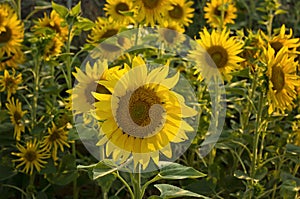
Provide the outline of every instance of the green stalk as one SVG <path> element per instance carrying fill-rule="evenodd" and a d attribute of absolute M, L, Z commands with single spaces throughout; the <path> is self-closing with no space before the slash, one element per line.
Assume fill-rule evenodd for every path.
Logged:
<path fill-rule="evenodd" d="M 135 196 L 131 188 L 127 182 L 121 177 L 118 171 L 116 173 L 117 178 L 125 185 L 128 190 L 130 194 L 132 199 L 134 199 Z"/>
<path fill-rule="evenodd" d="M 39 91 L 40 75 L 40 64 L 39 55 L 35 55 L 36 58 L 34 60 L 34 74 L 33 95 L 32 113 L 31 117 L 32 121 L 32 125 L 31 128 L 33 129 L 36 124 L 37 116 L 37 107 Z"/>
<path fill-rule="evenodd" d="M 142 197 L 141 186 L 141 174 L 139 171 L 136 173 L 131 174 L 133 175 L 132 184 L 133 182 L 134 194 L 134 199 L 142 199 L 143 195 Z"/>

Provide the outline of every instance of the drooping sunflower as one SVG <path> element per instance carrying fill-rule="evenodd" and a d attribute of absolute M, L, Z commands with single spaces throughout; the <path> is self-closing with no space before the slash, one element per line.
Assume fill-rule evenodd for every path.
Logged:
<path fill-rule="evenodd" d="M 236 15 L 237 9 L 232 0 L 211 0 L 211 2 L 207 2 L 206 7 L 204 7 L 204 12 L 205 12 L 204 16 L 210 26 L 214 28 L 219 28 L 219 27 L 223 28 L 228 24 L 235 24 L 234 19 L 238 16 Z M 222 21 L 222 10 L 224 14 Z"/>
<path fill-rule="evenodd" d="M 185 101 L 183 97 L 177 93 L 171 90 L 177 83 L 179 79 L 179 73 L 166 79 L 170 67 L 166 66 L 160 67 L 148 72 L 144 61 L 138 57 L 134 57 L 131 70 L 122 77 L 105 81 L 98 82 L 107 88 L 112 94 L 93 93 L 95 97 L 99 101 L 95 103 L 96 111 L 95 117 L 99 120 L 104 121 L 101 126 L 100 135 L 100 141 L 96 144 L 100 146 L 105 145 L 106 157 L 112 156 L 113 160 L 119 163 L 125 162 L 129 157 L 133 157 L 134 169 L 140 164 L 145 170 L 151 161 L 157 166 L 160 159 L 160 153 L 168 158 L 172 158 L 172 154 L 171 143 L 178 143 L 188 140 L 186 133 L 194 129 L 183 119 L 194 116 L 198 113 L 193 109 L 185 105 Z"/>
<path fill-rule="evenodd" d="M 43 168 L 47 163 L 48 162 L 44 160 L 50 158 L 50 154 L 43 148 L 42 150 L 39 146 L 39 144 L 35 138 L 32 142 L 32 140 L 26 142 L 26 147 L 23 146 L 19 143 L 17 143 L 17 147 L 20 152 L 16 153 L 17 152 L 12 152 L 12 155 L 18 156 L 20 158 L 12 161 L 15 162 L 21 162 L 15 167 L 18 168 L 24 166 L 24 168 L 20 171 L 32 175 L 35 168 L 39 173 L 42 167 Z"/>
<path fill-rule="evenodd" d="M 175 47 L 178 45 L 182 44 L 183 41 L 184 43 L 185 38 L 183 34 L 181 34 L 185 31 L 183 27 L 181 27 L 178 23 L 165 21 L 163 24 L 160 24 L 161 29 L 160 27 L 157 31 L 159 35 L 158 41 L 163 43 L 169 47 Z"/>
<path fill-rule="evenodd" d="M 10 117 L 11 121 L 14 126 L 14 138 L 18 141 L 20 141 L 22 132 L 25 132 L 25 125 L 23 121 L 23 118 L 27 111 L 22 111 L 22 105 L 19 101 L 18 99 L 14 100 L 14 98 L 12 98 L 8 100 L 8 103 L 6 103 L 6 106 L 10 115 Z"/>
<path fill-rule="evenodd" d="M 135 10 L 132 1 L 126 0 L 116 0 L 118 1 L 112 0 L 107 0 L 107 2 L 105 5 L 104 10 L 106 11 L 106 15 L 114 21 L 124 26 L 125 26 L 130 23 L 134 23 L 135 22 L 133 18 L 134 14 L 135 16 Z M 128 14 L 131 13 L 133 13 L 132 14 Z"/>
<path fill-rule="evenodd" d="M 230 32 L 225 29 L 222 31 L 220 31 L 213 29 L 211 35 L 205 27 L 201 33 L 200 31 L 200 39 L 196 40 L 200 45 L 202 49 L 191 50 L 189 56 L 197 62 L 196 70 L 195 74 L 200 72 L 199 79 L 204 77 L 209 78 L 215 73 L 215 65 L 220 73 L 224 75 L 225 79 L 229 80 L 233 77 L 229 73 L 241 67 L 238 63 L 245 60 L 237 55 L 242 52 L 243 43 L 237 41 L 234 37 L 230 37 Z"/>
<path fill-rule="evenodd" d="M 288 53 L 292 56 L 296 55 L 300 53 L 298 50 L 297 52 L 297 48 L 300 47 L 299 38 L 293 38 L 293 32 L 292 27 L 289 31 L 289 34 L 286 34 L 286 28 L 284 24 L 283 24 L 280 29 L 280 30 L 279 34 L 276 34 L 270 37 L 263 33 L 265 32 L 261 31 L 260 30 L 261 38 L 260 43 L 262 46 L 263 47 L 267 47 L 268 43 L 275 51 L 275 53 L 280 52 L 278 51 L 285 46 L 288 51 Z"/>
<path fill-rule="evenodd" d="M 162 20 L 163 14 L 165 10 L 171 10 L 172 8 L 168 0 L 136 0 L 135 3 L 135 4 L 137 7 L 137 12 L 136 21 L 137 21 L 143 24 L 148 25 L 154 26 L 156 23 L 157 22 L 161 22 Z"/>
<path fill-rule="evenodd" d="M 44 18 L 39 18 L 38 21 L 35 22 L 35 26 L 33 26 L 33 30 L 37 33 L 35 34 L 40 34 L 42 30 L 42 29 L 49 28 L 57 34 L 59 38 L 63 42 L 67 40 L 68 32 L 68 27 L 66 24 L 65 20 L 59 16 L 59 14 L 54 10 L 53 9 L 51 13 L 50 14 L 50 18 L 45 12 L 44 14 Z"/>
<path fill-rule="evenodd" d="M 292 110 L 293 106 L 293 101 L 297 95 L 296 90 L 296 86 L 300 86 L 300 80 L 296 73 L 296 69 L 298 62 L 295 62 L 293 57 L 290 57 L 286 52 L 287 50 L 285 46 L 276 53 L 269 43 L 267 50 L 265 49 L 266 62 L 268 67 L 267 74 L 269 78 L 269 85 L 267 97 L 268 97 L 269 107 L 268 112 L 270 114 L 276 111 L 284 112 L 286 110 Z"/>
<path fill-rule="evenodd" d="M 180 25 L 183 26 L 188 26 L 190 22 L 191 23 L 193 22 L 192 19 L 194 15 L 194 8 L 192 8 L 193 2 L 194 1 L 178 0 L 173 0 L 175 1 L 170 1 L 171 7 L 171 9 L 169 10 L 165 10 L 164 15 L 163 21 L 167 20 L 170 22 L 175 22 Z"/>
<path fill-rule="evenodd" d="M 58 159 L 57 156 L 58 147 L 63 153 L 64 149 L 64 146 L 69 147 L 70 147 L 69 143 L 68 142 L 68 132 L 65 128 L 65 126 L 63 126 L 59 128 L 56 126 L 54 122 L 52 122 L 52 127 L 50 128 L 48 128 L 48 133 L 44 138 L 42 142 L 41 147 L 44 148 L 49 151 L 52 151 L 51 155 L 54 162 Z"/>
<path fill-rule="evenodd" d="M 4 71 L 4 76 L 0 76 L 0 92 L 2 92 L 6 91 L 7 93 L 7 99 L 9 99 L 11 95 L 11 94 L 15 94 L 18 88 L 19 84 L 23 83 L 22 82 L 22 75 L 20 72 L 17 76 L 16 73 L 16 72 L 13 68 L 12 73 L 12 75 L 11 76 L 7 70 Z"/>
<path fill-rule="evenodd" d="M 7 5 L 2 7 L 8 7 L 6 8 L 11 10 L 11 11 L 7 11 L 8 15 L 4 18 L 0 18 L 0 21 L 3 20 L 3 25 L 0 31 L 0 55 L 5 53 L 8 55 L 6 56 L 11 56 L 12 53 L 16 53 L 17 49 L 21 47 L 21 43 L 23 42 L 24 34 L 24 27 L 22 21 L 18 19 L 18 17 L 16 13 L 12 11 L 12 7 L 11 9 L 10 6 Z"/>
<path fill-rule="evenodd" d="M 16 48 L 14 53 L 11 52 L 8 54 L 5 52 L 0 51 L 0 71 L 4 70 L 6 67 L 10 67 L 15 69 L 18 68 L 18 64 L 20 64 L 24 62 L 25 58 L 23 51 L 19 48 Z"/>
<path fill-rule="evenodd" d="M 67 106 L 68 109 L 73 111 L 74 115 L 83 114 L 83 118 L 84 122 L 89 123 L 91 120 L 91 112 L 94 109 L 93 104 L 96 100 L 92 94 L 93 91 L 97 91 L 99 93 L 108 94 L 111 92 L 103 86 L 98 84 L 97 82 L 104 79 L 110 78 L 111 76 L 118 75 L 118 73 L 124 73 L 123 70 L 117 70 L 117 67 L 108 70 L 108 65 L 107 61 L 102 61 L 104 62 L 96 61 L 92 67 L 89 62 L 86 65 L 85 71 L 83 71 L 79 68 L 76 68 L 76 72 L 73 73 L 73 75 L 76 79 L 77 83 L 73 89 L 67 91 L 70 95 Z"/>

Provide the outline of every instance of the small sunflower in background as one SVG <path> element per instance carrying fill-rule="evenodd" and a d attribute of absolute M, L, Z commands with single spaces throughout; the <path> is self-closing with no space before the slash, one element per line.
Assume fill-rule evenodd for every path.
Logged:
<path fill-rule="evenodd" d="M 41 18 L 37 20 L 39 21 L 35 21 L 35 25 L 33 26 L 33 30 L 34 30 L 36 34 L 44 34 L 44 29 L 47 28 L 51 29 L 59 38 L 62 42 L 65 42 L 67 40 L 68 34 L 68 27 L 66 24 L 65 20 L 59 16 L 59 14 L 54 10 L 50 13 L 50 18 L 45 12 L 44 14 L 44 18 Z"/>
<path fill-rule="evenodd" d="M 48 61 L 52 58 L 53 58 L 57 56 L 62 53 L 62 48 L 64 44 L 59 38 L 55 37 L 53 37 L 53 38 L 49 40 L 45 46 L 43 54 L 45 60 Z"/>
<path fill-rule="evenodd" d="M 159 25 L 160 27 L 157 31 L 159 35 L 158 41 L 164 43 L 166 46 L 171 47 L 175 47 L 182 44 L 184 42 L 185 38 L 185 36 L 181 33 L 184 33 L 184 28 L 177 23 L 175 22 L 171 22 L 165 21 L 164 23 Z"/>
<path fill-rule="evenodd" d="M 85 123 L 89 123 L 92 121 L 91 114 L 94 108 L 93 104 L 97 101 L 91 93 L 95 91 L 99 93 L 105 94 L 109 94 L 111 92 L 107 88 L 97 83 L 98 81 L 109 78 L 114 75 L 118 75 L 118 73 L 125 73 L 117 67 L 108 70 L 108 64 L 105 60 L 104 62 L 97 61 L 91 66 L 89 62 L 86 65 L 85 71 L 83 71 L 79 68 L 76 68 L 76 72 L 73 72 L 73 76 L 76 78 L 77 83 L 73 89 L 67 91 L 71 96 L 66 100 L 68 101 L 67 106 L 68 109 L 73 111 L 75 115 L 83 114 L 83 120 Z"/>
<path fill-rule="evenodd" d="M 204 17 L 209 25 L 214 28 L 223 28 L 228 24 L 235 24 L 234 20 L 237 16 L 236 11 L 237 13 L 237 9 L 234 4 L 232 0 L 211 0 L 211 2 L 207 2 L 206 7 L 204 7 L 204 13 L 205 11 Z M 223 18 L 222 16 L 222 10 L 224 14 Z"/>
<path fill-rule="evenodd" d="M 282 48 L 276 53 L 274 49 L 269 44 L 267 48 L 264 53 L 268 70 L 267 71 L 267 75 L 269 78 L 269 85 L 267 97 L 269 102 L 269 107 L 268 112 L 270 114 L 274 112 L 279 111 L 283 113 L 286 109 L 288 110 L 292 110 L 294 104 L 293 102 L 297 95 L 296 90 L 296 86 L 300 86 L 300 80 L 296 73 L 296 69 L 298 62 L 295 62 L 293 57 L 288 56 L 286 47 Z"/>
<path fill-rule="evenodd" d="M 23 167 L 24 168 L 20 171 L 31 175 L 32 175 L 34 171 L 35 170 L 39 172 L 47 163 L 48 162 L 44 159 L 49 159 L 50 155 L 44 148 L 42 149 L 40 148 L 39 143 L 36 139 L 27 142 L 25 147 L 19 143 L 17 143 L 17 149 L 21 152 L 12 152 L 12 155 L 19 157 L 20 158 L 12 161 L 15 162 L 19 162 L 17 166 L 16 167 L 17 169 L 21 167 Z"/>
<path fill-rule="evenodd" d="M 18 68 L 18 64 L 20 64 L 24 62 L 25 58 L 23 51 L 22 52 L 21 48 L 16 48 L 14 53 L 10 52 L 8 55 L 6 52 L 1 52 L 0 50 L 0 71 L 4 70 L 5 68 L 10 67 L 16 69 Z"/>
<path fill-rule="evenodd" d="M 134 19 L 133 18 L 135 14 L 135 10 L 132 1 L 128 0 L 107 0 L 107 2 L 105 5 L 104 10 L 106 11 L 106 15 L 114 21 L 124 26 L 131 23 L 135 23 Z"/>
<path fill-rule="evenodd" d="M 167 0 L 135 0 L 135 4 L 137 7 L 137 13 L 136 20 L 141 23 L 147 25 L 154 26 L 157 22 L 161 22 L 163 19 L 163 17 L 162 12 L 163 14 L 165 10 L 171 10 L 172 8 L 169 2 L 171 1 Z"/>
<path fill-rule="evenodd" d="M 11 76 L 7 70 L 4 70 L 4 75 L 2 76 L 0 76 L 0 92 L 2 92 L 6 91 L 7 93 L 7 99 L 9 99 L 13 93 L 14 94 L 15 94 L 18 88 L 19 84 L 23 83 L 22 82 L 22 75 L 20 72 L 17 76 L 16 73 L 16 72 L 13 68 L 12 73 L 12 75 Z"/>
<path fill-rule="evenodd" d="M 230 37 L 230 32 L 225 29 L 222 31 L 220 31 L 213 29 L 211 35 L 208 31 L 206 26 L 200 34 L 200 39 L 196 40 L 200 45 L 202 49 L 197 49 L 190 51 L 189 55 L 192 59 L 196 61 L 197 66 L 195 74 L 200 73 L 198 80 L 204 77 L 210 78 L 211 76 L 215 75 L 216 71 L 214 70 L 218 69 L 220 73 L 224 76 L 226 80 L 231 80 L 232 76 L 230 74 L 231 72 L 241 68 L 241 66 L 239 63 L 245 60 L 237 55 L 243 51 L 242 47 L 245 45 L 241 42 L 237 41 L 234 37 Z"/>
<path fill-rule="evenodd" d="M 99 84 L 103 85 L 113 94 L 103 94 L 94 92 L 95 99 L 100 100 L 94 104 L 96 109 L 95 115 L 95 119 L 103 121 L 100 131 L 98 146 L 105 145 L 105 150 L 107 158 L 111 155 L 114 161 L 122 163 L 133 157 L 134 170 L 139 164 L 145 170 L 151 161 L 157 166 L 160 160 L 160 153 L 169 159 L 173 156 L 171 143 L 178 143 L 183 142 L 189 139 L 186 133 L 194 130 L 184 119 L 185 118 L 194 116 L 198 113 L 193 109 L 185 105 L 185 101 L 183 97 L 172 90 L 179 80 L 179 72 L 171 77 L 167 78 L 169 71 L 169 66 L 159 67 L 149 72 L 145 63 L 140 57 L 134 57 L 132 63 L 132 68 L 122 77 L 105 81 L 99 81 Z"/>
<path fill-rule="evenodd" d="M 173 22 L 174 22 L 182 26 L 187 26 L 194 21 L 192 19 L 194 15 L 194 8 L 192 8 L 193 2 L 194 1 L 179 0 L 175 0 L 169 2 L 171 6 L 169 10 L 167 10 L 165 9 L 163 21 L 168 20 L 166 21 Z"/>
<path fill-rule="evenodd" d="M 19 20 L 17 15 L 10 6 L 6 5 L 7 11 L 4 18 L 1 18 L 2 23 L 2 27 L 0 31 L 0 55 L 5 55 L 10 56 L 18 50 L 21 46 L 23 41 L 24 35 L 24 28 L 23 24 L 21 20 Z"/>
<path fill-rule="evenodd" d="M 43 140 L 41 144 L 41 147 L 46 149 L 47 151 L 51 152 L 51 155 L 54 162 L 58 161 L 57 154 L 59 148 L 63 153 L 64 149 L 64 146 L 69 147 L 70 147 L 69 143 L 68 142 L 68 131 L 64 128 L 67 128 L 65 126 L 59 127 L 56 126 L 54 122 L 52 122 L 52 127 L 50 128 L 48 128 L 48 134 L 44 136 Z"/>
<path fill-rule="evenodd" d="M 278 34 L 274 34 L 274 35 L 270 37 L 263 33 L 265 32 L 261 31 L 260 31 L 262 39 L 261 42 L 262 47 L 267 47 L 268 43 L 275 51 L 275 55 L 276 54 L 280 51 L 281 48 L 286 47 L 288 53 L 292 56 L 297 56 L 300 52 L 296 50 L 299 46 L 300 48 L 299 38 L 293 38 L 293 30 L 291 29 L 289 29 L 289 34 L 286 34 L 286 28 L 284 24 L 283 24 L 280 29 L 280 31 Z"/>
<path fill-rule="evenodd" d="M 6 103 L 6 106 L 8 110 L 8 112 L 10 116 L 11 121 L 14 126 L 14 138 L 18 141 L 20 141 L 22 132 L 25 132 L 25 125 L 23 121 L 24 115 L 28 112 L 26 111 L 22 111 L 22 105 L 20 101 L 18 99 L 14 100 L 14 98 L 12 98 L 8 100 L 8 103 Z"/>

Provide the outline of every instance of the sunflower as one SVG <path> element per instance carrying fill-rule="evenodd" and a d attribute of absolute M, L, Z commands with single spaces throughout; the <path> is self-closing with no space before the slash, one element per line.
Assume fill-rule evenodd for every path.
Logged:
<path fill-rule="evenodd" d="M 207 2 L 206 7 L 204 7 L 204 13 L 205 11 L 204 18 L 207 19 L 207 23 L 209 23 L 211 27 L 216 28 L 220 27 L 223 28 L 227 25 L 225 24 L 233 24 L 235 23 L 234 20 L 237 16 L 236 13 L 237 9 L 232 1 L 233 0 L 212 0 L 211 2 Z M 224 12 L 223 21 L 222 18 L 222 10 Z"/>
<path fill-rule="evenodd" d="M 210 77 L 216 73 L 214 65 L 219 71 L 224 75 L 225 79 L 229 80 L 233 77 L 229 73 L 241 67 L 238 63 L 245 60 L 237 55 L 242 52 L 243 43 L 239 42 L 233 37 L 229 36 L 230 32 L 225 29 L 223 31 L 219 31 L 214 29 L 211 35 L 205 27 L 201 33 L 200 31 L 200 39 L 195 41 L 203 48 L 190 51 L 190 57 L 197 62 L 196 73 L 201 72 L 199 79 L 203 77 Z"/>
<path fill-rule="evenodd" d="M 41 146 L 49 151 L 52 151 L 52 157 L 55 162 L 58 158 L 57 157 L 57 151 L 59 147 L 62 152 L 64 151 L 64 146 L 69 147 L 70 147 L 69 143 L 68 142 L 68 131 L 65 130 L 65 126 L 63 126 L 59 128 L 56 126 L 54 122 L 52 122 L 52 128 L 48 128 L 48 135 L 44 136 L 44 140 L 42 142 Z"/>
<path fill-rule="evenodd" d="M 50 40 L 49 40 L 44 49 L 44 57 L 46 61 L 48 61 L 52 58 L 57 56 L 61 53 L 62 49 L 63 44 L 64 45 L 62 41 L 56 37 L 54 37 Z"/>
<path fill-rule="evenodd" d="M 107 0 L 107 2 L 105 5 L 104 10 L 106 11 L 106 15 L 114 21 L 120 24 L 125 25 L 130 24 L 128 23 L 133 23 L 135 22 L 133 18 L 130 13 L 133 13 L 135 16 L 134 9 L 132 2 L 128 0 L 116 0 L 118 1 L 112 0 Z"/>
<path fill-rule="evenodd" d="M 0 92 L 8 91 L 7 92 L 7 99 L 9 99 L 11 95 L 11 94 L 15 94 L 18 88 L 18 86 L 21 82 L 22 84 L 22 74 L 20 73 L 16 76 L 15 77 L 16 73 L 14 69 L 12 70 L 12 74 L 11 76 L 7 70 L 4 71 L 4 76 L 0 76 Z"/>
<path fill-rule="evenodd" d="M 99 120 L 103 121 L 100 131 L 100 139 L 97 146 L 105 145 L 106 157 L 112 156 L 113 160 L 120 163 L 124 162 L 132 156 L 135 169 L 139 163 L 145 170 L 152 159 L 154 164 L 158 165 L 160 153 L 168 158 L 172 158 L 171 142 L 176 143 L 182 142 L 188 140 L 185 131 L 193 131 L 193 129 L 183 118 L 194 116 L 198 113 L 193 109 L 185 105 L 184 98 L 180 95 L 171 90 L 177 83 L 179 79 L 179 73 L 170 78 L 166 78 L 169 70 L 168 66 L 159 67 L 148 73 L 146 63 L 140 57 L 134 57 L 131 70 L 122 77 L 98 82 L 106 87 L 112 94 L 103 94 L 95 92 L 93 94 L 98 101 L 95 103 L 96 111 L 95 118 Z"/>
<path fill-rule="evenodd" d="M 46 163 L 47 165 L 47 162 L 43 159 L 47 159 L 51 156 L 50 155 L 45 149 L 40 149 L 39 144 L 38 144 L 36 139 L 32 140 L 34 141 L 31 140 L 27 142 L 26 143 L 26 147 L 25 147 L 18 143 L 17 147 L 20 152 L 19 153 L 13 152 L 12 151 L 12 155 L 18 156 L 20 158 L 12 161 L 15 162 L 21 162 L 15 167 L 18 168 L 24 166 L 24 168 L 20 171 L 32 175 L 35 168 L 39 173 L 42 167 L 43 168 Z"/>
<path fill-rule="evenodd" d="M 174 47 L 183 43 L 185 39 L 185 36 L 182 34 L 185 30 L 179 24 L 175 22 L 170 22 L 166 21 L 162 24 L 160 24 L 160 28 L 156 31 L 160 34 L 159 35 L 158 41 L 163 43 L 169 47 Z"/>
<path fill-rule="evenodd" d="M 37 19 L 39 20 L 35 22 L 35 26 L 33 26 L 33 30 L 38 34 L 40 34 L 41 33 L 43 29 L 48 28 L 55 32 L 61 40 L 63 42 L 67 40 L 68 32 L 68 27 L 66 24 L 65 20 L 59 16 L 59 14 L 54 10 L 53 9 L 50 15 L 50 19 L 46 13 L 44 13 L 44 18 Z"/>
<path fill-rule="evenodd" d="M 298 50 L 297 52 L 297 48 L 300 47 L 299 38 L 293 38 L 293 30 L 291 29 L 289 30 L 289 34 L 286 34 L 286 29 L 284 24 L 283 24 L 280 29 L 280 30 L 279 34 L 268 37 L 270 36 L 265 35 L 263 31 L 260 32 L 262 38 L 260 44 L 261 42 L 262 47 L 266 47 L 269 44 L 275 51 L 277 54 L 282 47 L 287 47 L 288 53 L 291 55 L 296 55 L 300 53 Z"/>
<path fill-rule="evenodd" d="M 188 26 L 188 24 L 193 22 L 192 20 L 194 13 L 194 8 L 192 8 L 193 2 L 193 1 L 179 0 L 173 0 L 175 1 L 170 1 L 171 7 L 171 9 L 167 10 L 165 9 L 163 21 L 166 19 L 167 20 L 171 22 L 175 22 L 180 25 Z"/>
<path fill-rule="evenodd" d="M 20 48 L 16 48 L 14 53 L 10 52 L 8 55 L 6 52 L 1 52 L 0 50 L 0 71 L 4 70 L 7 67 L 18 68 L 18 64 L 22 64 L 25 59 L 25 58 L 24 54 Z"/>
<path fill-rule="evenodd" d="M 22 120 L 27 111 L 22 111 L 22 105 L 17 98 L 15 103 L 14 98 L 8 100 L 8 103 L 6 103 L 6 106 L 10 115 L 10 117 L 11 121 L 14 126 L 14 138 L 18 141 L 20 141 L 22 131 L 23 132 L 25 132 L 25 125 L 23 121 Z"/>
<path fill-rule="evenodd" d="M 5 3 L 0 3 L 0 32 L 7 30 L 5 28 L 5 27 L 7 24 L 8 20 L 7 20 L 14 12 L 14 11 L 9 4 Z"/>
<path fill-rule="evenodd" d="M 136 20 L 146 25 L 149 25 L 154 26 L 156 22 L 160 22 L 163 20 L 162 17 L 162 12 L 163 14 L 165 10 L 171 10 L 172 8 L 168 0 L 136 0 L 135 3 L 135 4 L 137 7 L 137 13 Z"/>
<path fill-rule="evenodd" d="M 0 55 L 6 53 L 10 57 L 12 53 L 16 53 L 17 49 L 21 47 L 21 43 L 23 42 L 24 34 L 24 27 L 22 22 L 18 18 L 16 13 L 12 11 L 11 7 L 7 5 L 8 6 L 1 6 L 6 8 L 11 10 L 11 11 L 7 11 L 8 15 L 4 18 L 1 18 L 4 16 L 0 16 L 0 21 L 4 21 L 6 22 L 2 22 L 2 27 L 0 31 Z"/>
<path fill-rule="evenodd" d="M 109 94 L 110 92 L 103 86 L 96 83 L 100 80 L 110 78 L 110 76 L 117 75 L 118 73 L 122 73 L 122 70 L 116 70 L 117 68 L 108 69 L 107 61 L 102 61 L 104 62 L 96 61 L 92 67 L 89 62 L 86 65 L 85 71 L 83 71 L 79 68 L 76 68 L 76 72 L 73 73 L 73 76 L 77 79 L 77 83 L 73 89 L 67 91 L 70 95 L 67 106 L 68 109 L 73 111 L 74 115 L 83 114 L 84 122 L 88 123 L 91 121 L 90 112 L 94 109 L 93 104 L 96 100 L 91 93 L 96 90 L 98 93 Z"/>
<path fill-rule="evenodd" d="M 297 95 L 296 90 L 296 86 L 300 86 L 300 80 L 296 73 L 296 69 L 298 62 L 295 62 L 293 57 L 288 56 L 286 52 L 286 47 L 284 47 L 276 53 L 269 43 L 267 50 L 265 49 L 266 62 L 268 67 L 267 74 L 269 78 L 269 88 L 267 96 L 269 103 L 269 107 L 268 112 L 270 114 L 278 110 L 278 111 L 283 112 L 287 109 L 288 110 L 292 110 L 293 106 L 293 101 Z"/>

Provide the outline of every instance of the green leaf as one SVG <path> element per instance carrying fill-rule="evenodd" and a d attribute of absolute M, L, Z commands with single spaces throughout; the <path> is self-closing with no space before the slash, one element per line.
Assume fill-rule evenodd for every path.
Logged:
<path fill-rule="evenodd" d="M 81 12 L 81 1 L 79 1 L 79 3 L 72 8 L 70 12 L 70 15 L 73 16 L 78 16 Z"/>
<path fill-rule="evenodd" d="M 169 179 L 173 180 L 177 179 L 177 180 L 181 179 L 192 178 L 197 178 L 204 177 L 207 175 L 205 174 L 200 172 L 191 167 L 187 167 L 176 163 L 172 163 L 168 165 L 164 167 L 163 167 L 158 175 L 161 179 Z"/>
<path fill-rule="evenodd" d="M 297 155 L 299 155 L 300 153 L 300 147 L 292 144 L 287 144 L 286 147 L 287 152 Z"/>
<path fill-rule="evenodd" d="M 249 175 L 240 170 L 236 170 L 234 173 L 234 176 L 239 179 L 248 180 L 252 180 L 251 176 L 250 178 Z"/>
<path fill-rule="evenodd" d="M 95 26 L 94 22 L 93 22 L 90 20 L 86 18 L 80 17 L 77 18 L 78 22 L 77 20 L 74 24 L 74 26 L 81 30 L 87 31 L 91 29 Z"/>
<path fill-rule="evenodd" d="M 95 180 L 102 177 L 112 173 L 118 170 L 117 165 L 116 165 L 110 160 L 103 160 L 99 162 L 93 169 L 93 180 Z"/>
<path fill-rule="evenodd" d="M 102 177 L 97 179 L 96 181 L 101 188 L 103 192 L 108 192 L 110 189 L 112 185 L 116 179 L 117 178 L 116 175 L 112 174 L 107 174 L 109 175 L 106 175 Z"/>
<path fill-rule="evenodd" d="M 67 8 L 61 5 L 57 4 L 53 1 L 52 2 L 52 8 L 61 16 L 59 17 L 65 18 L 67 16 L 68 12 L 69 12 Z"/>
<path fill-rule="evenodd" d="M 190 197 L 203 198 L 207 199 L 209 198 L 202 195 L 186 190 L 180 188 L 172 185 L 166 184 L 155 184 L 157 185 L 153 185 L 158 189 L 159 189 L 160 193 L 161 193 L 160 197 L 165 199 L 166 198 L 171 198 L 186 197 Z"/>
<path fill-rule="evenodd" d="M 282 197 L 284 199 L 296 198 L 297 193 L 300 189 L 299 185 L 298 187 L 296 181 L 290 180 L 286 180 L 286 182 L 285 180 L 281 186 L 280 191 L 281 198 Z"/>
<path fill-rule="evenodd" d="M 73 155 L 64 155 L 62 159 L 58 168 L 58 170 L 56 173 L 52 174 L 48 174 L 47 177 L 48 181 L 54 184 L 62 186 L 66 185 L 73 181 L 74 179 L 78 177 L 78 172 L 77 174 L 75 158 Z"/>

